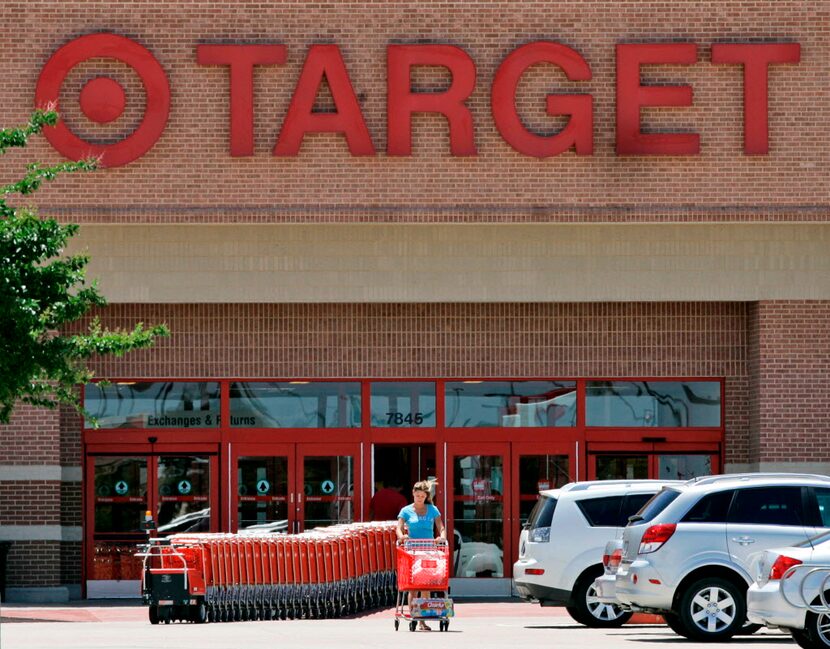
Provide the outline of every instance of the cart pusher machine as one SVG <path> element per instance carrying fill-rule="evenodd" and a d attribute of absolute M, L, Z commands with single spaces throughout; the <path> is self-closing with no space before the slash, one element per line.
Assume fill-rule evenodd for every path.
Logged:
<path fill-rule="evenodd" d="M 401 620 L 408 622 L 410 631 L 416 631 L 419 621 L 438 620 L 440 631 L 448 631 L 450 619 L 454 614 L 453 601 L 449 597 L 449 548 L 446 540 L 418 540 L 408 539 L 396 548 L 397 595 L 395 611 L 394 626 L 397 632 Z M 427 598 L 416 596 L 417 591 L 428 592 Z"/>
<path fill-rule="evenodd" d="M 249 535 L 229 534 L 180 534 L 150 540 L 137 555 L 143 558 L 142 599 L 149 606 L 150 623 L 179 621 L 206 622 L 339 617 L 394 602 L 396 590 L 395 567 L 395 522 L 338 525 L 294 535 L 276 534 Z"/>

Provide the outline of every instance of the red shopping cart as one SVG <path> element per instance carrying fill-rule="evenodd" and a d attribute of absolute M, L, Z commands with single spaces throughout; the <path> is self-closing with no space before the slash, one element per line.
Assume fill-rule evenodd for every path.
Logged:
<path fill-rule="evenodd" d="M 396 548 L 397 586 L 397 595 L 394 625 L 397 632 L 401 620 L 408 622 L 410 631 L 415 631 L 419 621 L 431 619 L 439 620 L 439 631 L 446 631 L 449 626 L 449 618 L 453 616 L 453 603 L 449 596 L 449 550 L 446 540 L 415 540 L 409 539 Z M 419 592 L 426 593 L 425 597 L 415 595 Z"/>

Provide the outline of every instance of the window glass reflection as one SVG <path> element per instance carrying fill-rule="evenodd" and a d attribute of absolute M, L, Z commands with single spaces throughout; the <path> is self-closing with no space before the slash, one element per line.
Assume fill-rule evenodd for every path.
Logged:
<path fill-rule="evenodd" d="M 141 526 L 147 506 L 147 457 L 103 456 L 94 458 L 95 513 L 94 533 L 115 535 L 127 533 L 143 533 Z"/>
<path fill-rule="evenodd" d="M 658 457 L 658 463 L 659 479 L 685 480 L 702 476 L 711 475 L 712 471 L 711 455 L 662 455 Z"/>
<path fill-rule="evenodd" d="M 361 391 L 359 382 L 233 382 L 230 387 L 231 427 L 292 428 L 352 428 L 361 426 Z"/>
<path fill-rule="evenodd" d="M 503 549 L 504 545 L 503 524 L 504 506 L 503 457 L 499 455 L 472 455 L 455 457 L 453 475 L 453 524 L 455 532 L 454 565 L 453 574 L 457 577 L 503 577 Z"/>
<path fill-rule="evenodd" d="M 615 480 L 648 479 L 648 467 L 649 459 L 648 455 L 627 456 L 613 455 L 599 455 L 595 457 L 596 475 L 596 480 Z"/>
<path fill-rule="evenodd" d="M 284 456 L 276 457 L 239 457 L 237 466 L 238 516 L 238 529 L 261 532 L 278 533 L 288 533 L 288 458 Z"/>
<path fill-rule="evenodd" d="M 586 422 L 588 426 L 638 427 L 720 427 L 721 403 L 720 382 L 711 381 L 683 382 L 675 381 L 588 381 L 586 388 Z"/>
<path fill-rule="evenodd" d="M 218 382 L 120 382 L 106 385 L 91 383 L 86 385 L 84 391 L 84 409 L 97 420 L 100 428 L 108 429 L 117 428 L 210 428 L 220 426 L 220 391 Z M 84 424 L 91 427 L 93 423 L 88 418 Z"/>
<path fill-rule="evenodd" d="M 521 455 L 519 459 L 519 509 L 519 516 L 521 525 L 527 522 L 529 515 L 538 500 L 540 491 L 559 488 L 570 482 L 569 467 L 569 457 L 565 455 Z"/>
<path fill-rule="evenodd" d="M 576 425 L 576 384 L 572 381 L 458 381 L 445 383 L 446 411 L 446 426 L 451 427 L 572 427 Z"/>
<path fill-rule="evenodd" d="M 436 392 L 435 383 L 429 382 L 373 382 L 371 386 L 371 419 L 373 427 L 409 428 L 414 427 L 434 427 L 436 423 Z"/>
<path fill-rule="evenodd" d="M 303 523 L 305 529 L 327 526 L 340 523 L 349 523 L 354 521 L 354 485 L 353 458 L 349 456 L 309 456 L 304 459 L 303 477 L 305 498 Z"/>
<path fill-rule="evenodd" d="M 184 532 L 204 532 L 210 530 L 209 477 L 209 458 L 197 456 L 176 457 L 172 456 L 160 456 L 158 460 L 157 476 L 158 480 L 159 502 L 157 515 L 158 533 L 162 535 Z"/>

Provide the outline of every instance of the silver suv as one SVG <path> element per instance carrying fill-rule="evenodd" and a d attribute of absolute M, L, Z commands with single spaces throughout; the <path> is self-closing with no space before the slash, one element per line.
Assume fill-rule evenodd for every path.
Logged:
<path fill-rule="evenodd" d="M 625 607 L 662 614 L 672 630 L 687 638 L 705 641 L 726 639 L 740 631 L 746 621 L 746 592 L 753 580 L 750 571 L 753 556 L 767 549 L 800 543 L 824 530 L 817 497 L 823 500 L 830 494 L 830 478 L 825 476 L 794 474 L 738 474 L 703 477 L 661 490 L 630 522 L 623 532 L 623 558 L 615 580 L 615 596 Z"/>
<path fill-rule="evenodd" d="M 626 622 L 631 615 L 617 606 L 602 603 L 596 597 L 593 585 L 594 579 L 603 573 L 603 550 L 608 542 L 620 534 L 628 519 L 666 485 L 683 485 L 680 481 L 630 480 L 569 483 L 559 489 L 543 491 L 522 532 L 519 541 L 519 559 L 514 565 L 514 581 L 518 594 L 526 599 L 539 601 L 542 606 L 566 606 L 568 613 L 579 623 L 592 627 L 616 627 Z"/>

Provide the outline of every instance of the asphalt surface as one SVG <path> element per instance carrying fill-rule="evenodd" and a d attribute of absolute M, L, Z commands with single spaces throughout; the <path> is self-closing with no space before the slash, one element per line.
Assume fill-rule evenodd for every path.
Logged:
<path fill-rule="evenodd" d="M 432 623 L 433 632 L 410 632 L 404 624 L 398 632 L 394 630 L 392 609 L 336 620 L 308 620 L 234 623 L 197 625 L 191 624 L 149 625 L 144 608 L 139 606 L 86 605 L 39 607 L 8 605 L 0 606 L 0 648 L 5 649 L 219 649 L 296 647 L 304 649 L 321 648 L 327 649 L 421 647 L 462 649 L 511 648 L 534 649 L 538 647 L 561 649 L 596 647 L 604 649 L 682 649 L 732 647 L 737 649 L 755 646 L 762 649 L 797 648 L 789 636 L 777 631 L 763 630 L 753 636 L 737 638 L 730 643 L 698 644 L 681 639 L 664 626 L 657 624 L 628 625 L 614 630 L 588 629 L 573 622 L 563 609 L 540 608 L 525 602 L 499 603 L 458 603 L 448 633 L 439 633 L 437 623 Z"/>

